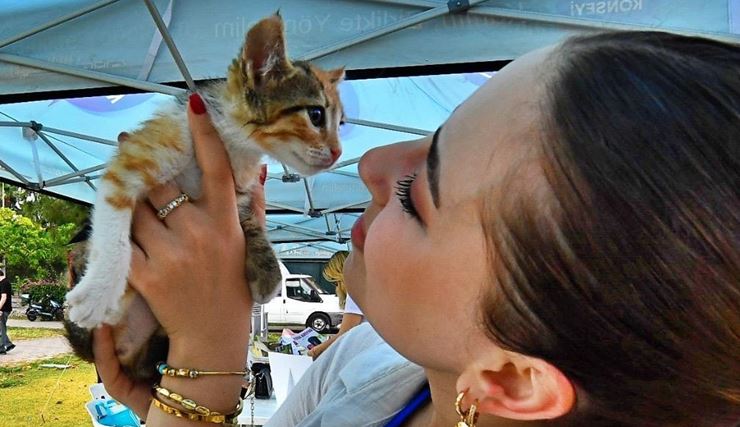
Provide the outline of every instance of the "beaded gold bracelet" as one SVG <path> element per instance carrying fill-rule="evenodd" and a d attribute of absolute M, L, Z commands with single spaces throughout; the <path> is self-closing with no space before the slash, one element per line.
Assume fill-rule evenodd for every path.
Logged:
<path fill-rule="evenodd" d="M 175 368 L 171 367 L 164 362 L 159 362 L 156 366 L 157 371 L 162 375 L 173 377 L 185 377 L 193 379 L 200 377 L 198 376 L 213 375 L 235 375 L 246 376 L 249 371 L 205 371 L 189 368 Z"/>
<path fill-rule="evenodd" d="M 241 412 L 242 408 L 242 401 L 240 400 L 236 408 L 235 412 L 225 415 L 217 412 L 211 411 L 209 415 L 204 415 L 183 410 L 170 406 L 160 400 L 155 396 L 152 400 L 153 405 L 168 414 L 179 418 L 183 418 L 192 421 L 220 424 L 233 425 L 237 423 L 237 419 Z"/>
<path fill-rule="evenodd" d="M 181 395 L 173 392 L 163 387 L 158 384 L 154 384 L 152 388 L 154 392 L 158 393 L 168 399 L 180 405 L 184 408 L 189 411 L 193 411 L 197 413 L 202 415 L 207 416 L 213 413 L 210 409 L 204 406 L 198 404 L 191 399 L 185 398 Z"/>

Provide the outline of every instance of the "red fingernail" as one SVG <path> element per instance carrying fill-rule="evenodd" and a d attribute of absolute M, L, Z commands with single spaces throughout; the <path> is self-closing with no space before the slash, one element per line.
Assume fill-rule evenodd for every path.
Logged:
<path fill-rule="evenodd" d="M 267 170 L 267 166 L 268 165 L 265 164 L 261 165 L 261 170 L 260 174 L 259 179 L 260 184 L 264 186 L 265 180 L 266 182 Z"/>
<path fill-rule="evenodd" d="M 192 111 L 197 115 L 203 115 L 206 111 L 206 107 L 201 97 L 197 93 L 193 93 L 189 98 L 189 104 Z"/>

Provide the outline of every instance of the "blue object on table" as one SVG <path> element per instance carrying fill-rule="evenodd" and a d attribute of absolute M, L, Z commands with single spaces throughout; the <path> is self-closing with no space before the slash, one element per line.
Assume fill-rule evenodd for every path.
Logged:
<path fill-rule="evenodd" d="M 106 400 L 100 400 L 94 405 L 97 416 L 97 422 L 102 425 L 113 427 L 140 427 L 140 421 L 133 411 L 115 400 L 111 399 Z"/>

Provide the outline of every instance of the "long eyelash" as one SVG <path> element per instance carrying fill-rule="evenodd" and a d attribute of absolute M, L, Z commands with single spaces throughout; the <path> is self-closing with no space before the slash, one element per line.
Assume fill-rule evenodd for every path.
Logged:
<path fill-rule="evenodd" d="M 396 183 L 396 188 L 395 193 L 401 203 L 403 211 L 409 214 L 415 218 L 419 219 L 418 213 L 411 200 L 410 193 L 411 184 L 412 184 L 418 175 L 414 173 L 404 177 Z"/>

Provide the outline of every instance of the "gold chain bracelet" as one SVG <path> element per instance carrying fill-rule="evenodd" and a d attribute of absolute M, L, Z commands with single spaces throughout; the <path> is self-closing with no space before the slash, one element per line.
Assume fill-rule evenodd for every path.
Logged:
<path fill-rule="evenodd" d="M 235 375 L 246 376 L 249 371 L 205 371 L 189 368 L 173 368 L 163 362 L 159 362 L 156 366 L 157 371 L 162 375 L 173 377 L 185 377 L 193 379 L 200 377 L 198 376 L 213 375 Z"/>

